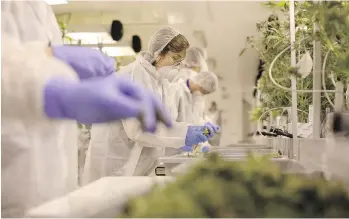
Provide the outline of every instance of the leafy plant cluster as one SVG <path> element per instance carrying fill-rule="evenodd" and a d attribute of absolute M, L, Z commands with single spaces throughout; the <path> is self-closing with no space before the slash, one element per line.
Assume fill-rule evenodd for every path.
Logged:
<path fill-rule="evenodd" d="M 328 75 L 333 74 L 336 81 L 348 82 L 349 72 L 349 22 L 348 18 L 349 12 L 349 3 L 345 1 L 320 1 L 316 3 L 312 1 L 306 1 L 302 2 L 295 2 L 296 42 L 294 46 L 297 56 L 298 61 L 307 50 L 312 56 L 313 50 L 313 41 L 317 40 L 321 42 L 322 62 L 327 52 L 330 51 L 327 58 L 325 74 Z M 275 86 L 270 80 L 268 75 L 270 66 L 275 57 L 283 50 L 290 45 L 289 1 L 283 1 L 278 3 L 270 2 L 263 5 L 272 9 L 279 14 L 281 18 L 275 14 L 271 16 L 267 20 L 257 23 L 257 30 L 261 36 L 251 36 L 247 37 L 247 47 L 241 52 L 241 56 L 247 48 L 252 48 L 257 50 L 263 63 L 264 72 L 258 84 L 258 88 L 261 92 L 261 101 L 264 108 L 270 108 L 291 106 L 291 92 L 283 90 Z M 291 87 L 291 83 L 290 76 L 293 74 L 297 76 L 297 69 L 290 68 L 290 50 L 287 50 L 276 62 L 273 67 L 272 72 L 275 80 L 280 84 L 286 87 Z M 312 104 L 312 93 L 298 93 L 298 109 L 308 112 L 308 107 Z M 304 90 L 311 90 L 313 87 L 313 80 L 312 75 L 304 78 L 297 77 L 297 89 Z M 327 107 L 332 107 L 322 93 L 322 117 Z M 330 78 L 326 76 L 326 89 L 331 90 L 336 89 Z M 303 113 L 299 115 L 299 120 L 304 123 L 307 119 L 307 115 Z M 333 93 L 328 93 L 333 102 L 334 97 Z M 314 33 L 314 24 L 317 24 L 316 30 Z"/>
<path fill-rule="evenodd" d="M 345 217 L 349 216 L 349 198 L 343 187 L 337 183 L 327 181 L 320 177 L 310 177 L 305 175 L 281 173 L 279 167 L 269 161 L 268 157 L 251 157 L 245 162 L 231 162 L 220 159 L 217 154 L 211 154 L 207 159 L 203 161 L 186 174 L 177 178 L 175 182 L 168 184 L 164 187 L 156 187 L 149 193 L 143 196 L 132 199 L 126 204 L 122 217 L 143 218 L 238 218 L 259 218 L 270 217 L 274 218 L 281 217 L 286 218 Z"/>
<path fill-rule="evenodd" d="M 62 33 L 62 36 L 63 40 L 67 40 L 70 44 L 72 42 L 72 38 L 67 35 L 66 34 L 67 29 L 67 25 L 63 22 L 59 20 L 58 19 L 58 24 L 60 29 Z"/>

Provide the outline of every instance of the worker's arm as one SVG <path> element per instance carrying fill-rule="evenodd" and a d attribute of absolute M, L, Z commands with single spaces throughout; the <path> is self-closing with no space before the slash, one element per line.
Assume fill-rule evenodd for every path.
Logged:
<path fill-rule="evenodd" d="M 46 3 L 46 16 L 47 18 L 45 22 L 46 22 L 46 26 L 50 33 L 52 37 L 50 43 L 53 45 L 59 45 L 63 44 L 62 33 L 62 31 L 61 31 L 56 18 L 52 10 L 51 6 Z"/>
<path fill-rule="evenodd" d="M 184 105 L 183 100 L 183 98 L 180 98 L 178 102 L 177 110 L 177 114 L 176 119 L 175 121 L 179 122 L 184 121 L 185 117 L 184 119 L 184 108 L 183 103 Z"/>
<path fill-rule="evenodd" d="M 171 83 L 167 80 L 165 80 L 161 83 L 163 83 L 164 93 L 166 93 L 167 94 L 163 96 L 162 102 L 167 108 L 170 113 L 172 121 L 183 122 L 182 115 L 183 114 L 182 109 L 182 101 L 184 93 L 184 89 L 183 86 L 186 86 L 185 82 L 181 82 Z"/>
<path fill-rule="evenodd" d="M 47 80 L 56 75 L 65 76 L 72 78 L 77 78 L 76 73 L 68 66 L 62 62 L 50 56 L 46 43 L 38 42 L 32 42 L 23 44 L 19 42 L 18 38 L 12 37 L 2 31 L 1 41 L 2 45 L 2 107 L 2 116 L 6 115 L 6 118 L 32 118 L 34 122 L 36 118 L 44 116 L 43 109 L 43 90 Z"/>
<path fill-rule="evenodd" d="M 141 130 L 140 124 L 137 120 L 133 119 L 123 120 L 122 123 L 128 137 L 132 140 L 138 143 L 142 146 L 149 147 L 164 147 L 179 148 L 185 145 L 185 140 L 187 131 L 189 124 L 183 123 L 174 122 L 172 128 L 170 129 L 161 124 L 158 125 L 157 130 L 154 134 L 150 133 L 146 133 Z"/>
<path fill-rule="evenodd" d="M 185 80 L 189 79 L 190 76 L 187 71 L 183 70 L 181 70 L 177 72 L 177 75 L 176 73 L 172 80 L 173 83 L 174 81 L 174 83 L 182 80 L 187 81 Z"/>
<path fill-rule="evenodd" d="M 13 2 L 9 1 L 2 1 L 1 4 L 1 35 L 3 35 L 5 33 L 9 35 L 13 38 L 20 39 L 18 25 L 16 24 L 16 20 L 12 14 L 11 11 Z"/>
<path fill-rule="evenodd" d="M 176 122 L 173 119 L 173 128 L 169 129 L 160 123 L 155 134 L 143 132 L 140 128 L 140 124 L 137 120 L 133 120 L 129 120 L 123 121 L 123 125 L 125 129 L 126 133 L 130 139 L 137 142 L 141 145 L 147 147 L 166 147 L 179 148 L 185 145 L 185 140 L 187 131 L 189 124 L 181 122 Z M 178 109 L 177 105 L 179 101 L 180 92 L 176 92 L 180 89 L 181 84 L 174 84 L 163 82 L 163 87 L 166 91 L 165 90 L 166 95 L 164 96 L 162 101 L 168 108 L 172 107 L 172 111 Z"/>
<path fill-rule="evenodd" d="M 215 123 L 211 118 L 204 114 L 203 115 L 203 119 L 204 123 L 208 122 Z"/>

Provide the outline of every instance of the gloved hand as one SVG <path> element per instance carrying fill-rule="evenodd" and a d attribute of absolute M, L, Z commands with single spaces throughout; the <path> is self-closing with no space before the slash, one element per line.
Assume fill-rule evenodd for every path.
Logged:
<path fill-rule="evenodd" d="M 131 117 L 136 117 L 143 113 L 144 119 L 144 125 L 145 131 L 155 132 L 157 123 L 156 116 L 156 112 L 161 112 L 164 116 L 165 123 L 169 128 L 171 125 L 171 120 L 167 111 L 158 99 L 151 93 L 127 78 L 113 74 L 107 77 L 92 79 L 80 82 L 70 80 L 66 78 L 58 77 L 52 79 L 47 82 L 44 89 L 44 110 L 47 116 L 51 118 L 68 119 L 74 119 L 81 123 L 89 124 L 96 123 L 101 123 L 113 121 Z"/>
<path fill-rule="evenodd" d="M 193 148 L 192 146 L 184 146 L 180 148 L 179 147 L 180 151 L 188 152 L 191 152 Z"/>
<path fill-rule="evenodd" d="M 205 146 L 203 147 L 202 148 L 202 152 L 205 153 L 209 152 L 210 148 L 209 146 Z"/>
<path fill-rule="evenodd" d="M 209 136 L 207 137 L 211 138 L 213 137 L 215 133 L 219 133 L 220 131 L 220 127 L 217 125 L 215 125 L 209 122 L 205 123 L 204 125 L 209 131 Z"/>
<path fill-rule="evenodd" d="M 208 139 L 209 138 L 205 136 L 203 132 L 205 127 L 206 126 L 189 126 L 187 132 L 185 140 L 185 145 L 191 146 L 197 144 L 204 142 L 206 142 Z"/>
<path fill-rule="evenodd" d="M 53 56 L 59 59 L 72 67 L 77 73 L 81 81 L 82 80 L 87 79 L 93 77 L 102 77 L 107 76 L 115 72 L 115 60 L 112 58 L 107 56 L 100 51 L 95 49 L 83 47 L 75 46 L 68 46 L 61 45 L 57 46 L 52 46 L 52 52 Z"/>

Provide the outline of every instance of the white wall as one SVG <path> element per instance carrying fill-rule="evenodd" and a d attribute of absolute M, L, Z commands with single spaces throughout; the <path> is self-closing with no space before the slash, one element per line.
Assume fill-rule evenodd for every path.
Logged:
<path fill-rule="evenodd" d="M 247 36 L 256 34 L 256 23 L 261 20 L 266 18 L 268 15 L 267 11 L 260 5 L 260 2 L 240 1 L 232 2 L 212 2 L 212 11 L 216 11 L 215 16 L 215 22 L 210 25 L 206 30 L 208 38 L 208 54 L 216 58 L 218 63 L 217 68 L 217 73 L 223 77 L 222 85 L 226 87 L 231 98 L 218 101 L 218 105 L 224 110 L 223 118 L 225 122 L 222 128 L 223 132 L 222 135 L 221 144 L 225 145 L 237 142 L 242 139 L 243 114 L 242 110 L 242 95 L 244 91 L 248 92 L 254 84 L 254 77 L 257 73 L 257 59 L 250 51 L 244 57 L 239 57 L 239 53 L 245 46 L 245 41 Z"/>
<path fill-rule="evenodd" d="M 201 46 L 201 42 L 197 41 L 193 35 L 193 30 L 199 30 L 204 31 L 208 44 L 207 50 L 209 57 L 215 58 L 217 62 L 216 74 L 222 77 L 221 85 L 225 87 L 230 96 L 227 100 L 222 100 L 220 91 L 208 96 L 207 106 L 212 99 L 217 101 L 219 107 L 224 111 L 223 118 L 225 122 L 222 128 L 222 145 L 226 145 L 239 141 L 242 137 L 243 112 L 242 103 L 243 92 L 252 96 L 252 88 L 254 85 L 254 77 L 257 73 L 257 55 L 253 52 L 248 52 L 244 57 L 239 57 L 239 53 L 245 46 L 246 37 L 252 35 L 256 35 L 256 23 L 267 18 L 270 13 L 259 2 L 245 1 L 232 1 L 228 2 L 224 1 L 218 2 L 214 1 L 206 2 L 202 1 L 194 2 L 166 2 L 111 2 L 106 3 L 99 2 L 98 7 L 98 11 L 94 11 L 95 14 L 102 11 L 116 14 L 113 18 L 104 15 L 104 19 L 101 18 L 102 14 L 94 19 L 85 20 L 72 18 L 69 29 L 75 31 L 103 31 L 107 30 L 111 19 L 119 19 L 125 23 L 125 36 L 124 43 L 128 41 L 133 34 L 138 34 L 141 38 L 145 50 L 147 42 L 153 33 L 166 23 L 163 15 L 167 13 L 176 13 L 185 17 L 185 24 L 171 25 L 180 30 L 189 40 L 191 44 Z M 90 3 L 84 3 L 85 7 L 79 6 L 68 10 L 85 11 L 79 17 L 89 17 L 85 10 L 97 9 Z M 62 12 L 65 10 L 61 8 L 55 8 L 57 12 Z M 109 4 L 103 8 L 103 4 Z M 98 23 L 104 23 L 104 25 L 98 25 Z"/>

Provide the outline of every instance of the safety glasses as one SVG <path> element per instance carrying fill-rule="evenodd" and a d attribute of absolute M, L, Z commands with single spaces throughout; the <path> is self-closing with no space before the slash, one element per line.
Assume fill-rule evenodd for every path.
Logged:
<path fill-rule="evenodd" d="M 180 66 L 182 61 L 184 60 L 185 56 L 184 54 L 184 56 L 180 54 L 172 53 L 172 51 L 170 56 L 173 61 L 173 65 L 176 66 Z"/>

